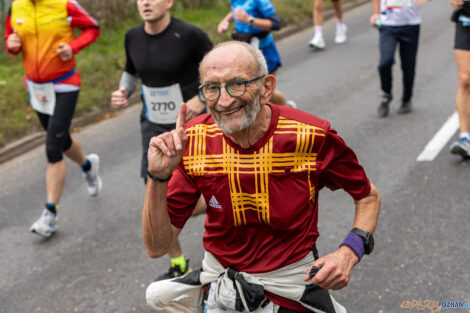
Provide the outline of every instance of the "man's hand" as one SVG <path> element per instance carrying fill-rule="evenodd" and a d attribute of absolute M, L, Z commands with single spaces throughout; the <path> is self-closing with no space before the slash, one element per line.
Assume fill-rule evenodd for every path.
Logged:
<path fill-rule="evenodd" d="M 249 24 L 249 21 L 250 15 L 246 12 L 240 9 L 235 9 L 234 12 L 234 18 L 239 21 L 246 24 Z"/>
<path fill-rule="evenodd" d="M 224 35 L 227 31 L 229 28 L 230 22 L 228 20 L 224 19 L 218 24 L 217 30 L 219 34 Z"/>
<path fill-rule="evenodd" d="M 186 117 L 186 121 L 188 121 L 193 118 L 200 114 L 204 110 L 206 105 L 199 98 L 197 95 L 192 98 L 188 100 L 186 104 L 187 108 Z"/>
<path fill-rule="evenodd" d="M 455 10 L 458 10 L 462 8 L 464 1 L 465 0 L 449 0 L 450 4 L 454 7 Z"/>
<path fill-rule="evenodd" d="M 170 132 L 167 132 L 151 139 L 148 151 L 148 158 L 149 170 L 151 174 L 162 179 L 167 179 L 178 165 L 184 152 L 187 140 L 187 137 L 184 131 L 183 126 L 186 119 L 186 104 L 182 102 L 176 124 L 176 129 Z"/>
<path fill-rule="evenodd" d="M 127 92 L 126 91 L 125 87 L 120 87 L 119 89 L 111 93 L 111 106 L 114 108 L 124 108 L 128 106 Z"/>
<path fill-rule="evenodd" d="M 377 26 L 376 22 L 379 17 L 380 19 L 380 14 L 373 14 L 370 18 L 370 24 L 375 27 L 377 27 Z"/>
<path fill-rule="evenodd" d="M 344 288 L 349 282 L 352 269 L 358 262 L 358 258 L 354 252 L 347 246 L 342 246 L 335 252 L 318 259 L 309 267 L 306 273 L 305 281 L 311 280 L 311 282 L 327 290 L 338 290 Z M 321 266 L 319 265 L 324 265 L 312 279 L 309 275 L 312 266 Z"/>
<path fill-rule="evenodd" d="M 21 48 L 22 47 L 21 40 L 15 29 L 14 33 L 10 34 L 7 39 L 6 43 L 7 47 L 7 49 L 14 53 L 18 52 Z"/>
<path fill-rule="evenodd" d="M 56 51 L 59 55 L 61 59 L 61 60 L 65 62 L 70 60 L 71 59 L 73 55 L 73 51 L 71 47 L 66 43 L 61 43 L 60 42 L 59 47 Z"/>

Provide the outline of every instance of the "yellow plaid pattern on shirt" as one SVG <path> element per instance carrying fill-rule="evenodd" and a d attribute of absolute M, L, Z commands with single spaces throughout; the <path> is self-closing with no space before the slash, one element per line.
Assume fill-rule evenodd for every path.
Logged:
<path fill-rule="evenodd" d="M 256 213 L 259 223 L 270 224 L 269 195 L 269 174 L 275 173 L 298 172 L 309 172 L 316 171 L 317 159 L 317 153 L 314 149 L 315 140 L 317 136 L 325 137 L 324 129 L 296 121 L 287 119 L 281 116 L 279 120 L 273 135 L 262 147 L 253 153 L 244 154 L 234 148 L 226 141 L 220 128 L 215 124 L 199 124 L 189 127 L 186 131 L 188 138 L 188 155 L 183 156 L 183 164 L 189 176 L 199 176 L 215 174 L 227 174 L 235 226 L 246 225 L 247 221 L 246 215 L 249 210 Z M 294 134 L 296 139 L 295 150 L 283 152 L 274 152 L 275 141 L 281 144 L 285 140 L 292 140 Z M 255 193 L 248 193 L 244 189 L 240 179 L 241 175 L 251 175 L 251 179 L 254 186 Z M 207 143 L 210 139 L 222 143 L 222 152 L 214 155 L 207 151 Z M 311 183 L 311 176 L 307 174 L 310 192 L 308 200 L 313 201 L 315 194 L 315 186 Z M 289 139 L 282 137 L 289 135 Z"/>

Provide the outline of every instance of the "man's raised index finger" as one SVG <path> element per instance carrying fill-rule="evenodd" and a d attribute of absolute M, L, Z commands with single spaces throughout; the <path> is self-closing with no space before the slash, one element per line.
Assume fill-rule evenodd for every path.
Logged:
<path fill-rule="evenodd" d="M 186 103 L 182 103 L 180 109 L 177 120 L 176 125 L 176 130 L 179 130 L 180 127 L 183 127 L 186 120 L 186 114 L 187 110 Z"/>

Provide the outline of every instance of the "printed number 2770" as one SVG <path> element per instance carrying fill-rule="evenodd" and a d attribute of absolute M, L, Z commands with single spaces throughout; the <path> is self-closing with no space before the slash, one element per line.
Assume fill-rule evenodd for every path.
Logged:
<path fill-rule="evenodd" d="M 176 106 L 174 102 L 172 101 L 168 102 L 151 102 L 153 111 L 164 111 L 171 110 L 171 111 L 175 110 Z"/>

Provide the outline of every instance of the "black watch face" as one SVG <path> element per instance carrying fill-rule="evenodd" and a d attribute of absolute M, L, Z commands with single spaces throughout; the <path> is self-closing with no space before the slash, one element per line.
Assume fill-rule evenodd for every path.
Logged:
<path fill-rule="evenodd" d="M 364 243 L 364 250 L 365 254 L 370 254 L 374 248 L 374 238 L 372 234 L 365 231 L 361 229 L 357 228 L 353 228 L 352 231 L 361 237 Z"/>
<path fill-rule="evenodd" d="M 371 233 L 368 237 L 367 244 L 365 247 L 365 253 L 367 254 L 371 253 L 374 247 L 374 238 L 372 234 Z"/>

